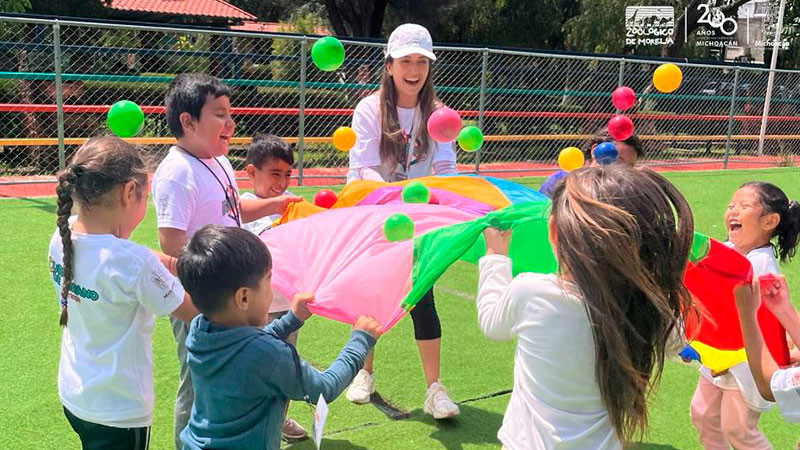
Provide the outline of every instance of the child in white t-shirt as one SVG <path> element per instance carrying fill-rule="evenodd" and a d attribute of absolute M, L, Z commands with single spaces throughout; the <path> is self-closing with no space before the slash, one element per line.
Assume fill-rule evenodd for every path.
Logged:
<path fill-rule="evenodd" d="M 507 255 L 511 233 L 490 229 L 485 230 L 486 254 L 479 262 L 478 319 L 482 332 L 492 340 L 518 339 L 514 365 L 514 386 L 498 437 L 505 447 L 512 450 L 565 448 L 586 449 L 620 449 L 648 430 L 647 398 L 653 382 L 661 376 L 669 334 L 682 322 L 681 312 L 688 309 L 692 301 L 681 281 L 691 243 L 693 226 L 690 208 L 678 190 L 657 173 L 618 166 L 580 168 L 572 172 L 554 188 L 548 235 L 559 265 L 559 272 L 551 275 L 523 273 L 512 278 L 511 262 Z"/>
<path fill-rule="evenodd" d="M 762 289 L 757 278 L 752 285 L 740 285 L 735 290 L 735 295 L 740 324 L 749 366 L 761 396 L 768 401 L 775 401 L 780 412 L 787 422 L 800 422 L 800 367 L 792 367 L 780 369 L 773 359 L 765 345 L 758 323 L 757 314 L 762 298 L 766 306 L 778 319 L 795 343 L 800 342 L 800 320 L 796 311 L 789 300 L 789 290 L 784 276 L 778 275 L 774 281 L 767 283 Z"/>
<path fill-rule="evenodd" d="M 53 285 L 60 299 L 62 334 L 58 379 L 58 390 L 66 417 L 86 448 L 147 449 L 154 402 L 152 370 L 151 339 L 155 315 L 170 315 L 188 323 L 196 313 L 181 285 L 154 252 L 127 239 L 144 217 L 146 209 L 148 175 L 143 161 L 131 145 L 116 137 L 93 138 L 82 146 L 58 177 L 58 230 L 53 234 L 49 249 L 50 269 Z M 174 258 L 163 259 L 174 270 Z"/>
<path fill-rule="evenodd" d="M 691 403 L 691 421 L 699 432 L 701 444 L 708 448 L 715 448 L 731 446 L 735 448 L 762 449 L 771 448 L 767 437 L 756 427 L 761 413 L 770 409 L 773 404 L 764 399 L 760 394 L 747 363 L 742 362 L 719 374 L 713 373 L 705 366 L 701 367 L 701 375 Z M 793 256 L 797 242 L 800 208 L 795 202 L 790 202 L 783 191 L 772 183 L 750 182 L 741 186 L 734 194 L 725 213 L 725 223 L 728 236 L 728 244 L 750 259 L 756 279 L 763 274 L 779 274 L 778 261 L 775 256 L 776 248 L 783 263 Z M 771 243 L 774 237 L 777 241 L 775 248 Z"/>
<path fill-rule="evenodd" d="M 253 187 L 253 193 L 247 192 L 242 194 L 242 199 L 264 199 L 273 198 L 283 195 L 293 195 L 287 189 L 290 182 L 294 160 L 293 150 L 289 144 L 279 137 L 271 134 L 255 136 L 249 147 L 246 159 L 246 172 Z M 291 307 L 291 302 L 275 291 L 269 310 L 269 323 L 279 319 L 288 313 Z M 272 214 L 243 224 L 243 228 L 258 236 L 272 228 L 274 222 L 280 218 L 280 214 Z M 307 438 L 307 432 L 293 419 L 286 417 L 281 428 L 282 439 L 289 441 Z M 296 347 L 299 329 L 287 335 L 286 341 Z M 287 402 L 286 412 L 290 404 Z"/>
<path fill-rule="evenodd" d="M 204 74 L 180 74 L 171 82 L 165 97 L 167 123 L 177 142 L 157 168 L 152 182 L 152 195 L 156 210 L 160 247 L 167 254 L 175 258 L 197 229 L 209 224 L 239 228 L 243 223 L 269 214 L 282 213 L 288 202 L 300 200 L 294 197 L 282 196 L 268 199 L 250 200 L 240 199 L 233 169 L 226 156 L 235 126 L 231 116 L 230 88 L 215 78 Z M 172 321 L 180 367 L 180 380 L 175 404 L 174 439 L 176 450 L 181 448 L 180 433 L 187 424 L 194 398 L 190 372 L 186 363 L 185 341 L 189 328 L 187 323 Z"/>

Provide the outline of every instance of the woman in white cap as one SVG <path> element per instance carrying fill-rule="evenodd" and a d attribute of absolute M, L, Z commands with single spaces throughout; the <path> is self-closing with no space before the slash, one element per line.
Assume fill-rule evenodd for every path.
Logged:
<path fill-rule="evenodd" d="M 430 65 L 436 60 L 429 31 L 417 24 L 402 24 L 393 31 L 388 42 L 384 67 L 378 91 L 360 101 L 354 111 L 352 126 L 357 136 L 356 145 L 350 150 L 350 169 L 348 173 L 348 182 L 355 180 L 370 180 L 392 182 L 435 174 L 440 175 L 456 173 L 455 154 L 452 143 L 437 143 L 427 134 L 427 119 L 441 104 L 435 95 Z M 439 380 L 441 328 L 431 289 L 411 311 L 417 343 L 428 388 L 423 410 L 437 419 L 449 418 L 459 414 L 459 408 L 449 397 Z M 357 403 L 368 403 L 375 390 L 372 353 L 346 393 L 348 400 Z"/>

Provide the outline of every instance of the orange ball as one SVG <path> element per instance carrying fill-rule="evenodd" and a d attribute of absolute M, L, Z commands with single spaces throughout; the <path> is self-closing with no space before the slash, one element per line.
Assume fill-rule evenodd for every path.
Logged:
<path fill-rule="evenodd" d="M 669 93 L 675 91 L 680 85 L 682 81 L 682 74 L 681 70 L 677 65 L 670 63 L 660 65 L 654 72 L 652 79 L 653 84 L 656 89 L 663 93 Z"/>
<path fill-rule="evenodd" d="M 341 151 L 348 151 L 355 145 L 356 139 L 356 135 L 353 129 L 349 127 L 344 126 L 337 129 L 333 134 L 333 144 L 335 148 Z"/>

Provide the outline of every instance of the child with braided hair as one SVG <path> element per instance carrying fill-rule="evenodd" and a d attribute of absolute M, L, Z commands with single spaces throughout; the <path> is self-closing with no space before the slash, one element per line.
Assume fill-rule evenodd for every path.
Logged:
<path fill-rule="evenodd" d="M 145 216 L 149 178 L 144 163 L 133 146 L 116 137 L 92 138 L 78 150 L 67 167 L 58 176 L 58 194 L 57 229 L 51 238 L 49 252 L 51 278 L 61 306 L 60 323 L 63 328 L 58 376 L 58 389 L 65 415 L 85 448 L 147 449 L 154 405 L 151 342 L 155 315 L 171 315 L 188 323 L 196 314 L 196 310 L 169 269 L 175 271 L 175 259 L 155 253 L 129 240 L 130 235 Z"/>

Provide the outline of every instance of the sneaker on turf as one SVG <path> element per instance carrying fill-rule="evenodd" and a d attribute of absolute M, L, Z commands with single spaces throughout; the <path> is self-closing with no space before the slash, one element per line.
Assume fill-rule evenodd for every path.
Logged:
<path fill-rule="evenodd" d="M 441 383 L 435 382 L 428 388 L 425 402 L 423 408 L 424 412 L 432 416 L 436 419 L 442 419 L 454 417 L 460 413 L 459 407 L 450 399 Z"/>
<path fill-rule="evenodd" d="M 375 391 L 375 384 L 374 375 L 365 370 L 361 369 L 358 373 L 349 387 L 346 393 L 346 398 L 350 401 L 357 404 L 365 404 L 370 402 L 370 397 Z"/>
<path fill-rule="evenodd" d="M 306 430 L 295 421 L 287 417 L 282 424 L 281 433 L 283 439 L 289 441 L 301 440 L 306 438 L 307 434 Z"/>

